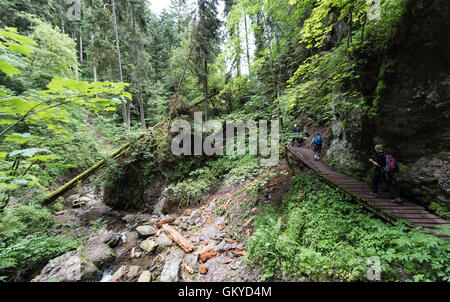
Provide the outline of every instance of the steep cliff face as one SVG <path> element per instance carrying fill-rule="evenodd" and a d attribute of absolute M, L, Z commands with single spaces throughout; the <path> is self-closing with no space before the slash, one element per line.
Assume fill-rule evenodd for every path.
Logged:
<path fill-rule="evenodd" d="M 391 50 L 393 53 L 386 59 L 395 62 L 394 72 L 386 77 L 384 81 L 386 86 L 380 110 L 380 117 L 377 135 L 391 147 L 401 160 L 413 160 L 445 150 L 449 150 L 450 142 L 450 2 L 445 0 L 435 0 L 433 1 L 417 1 L 407 18 L 399 38 Z"/>
<path fill-rule="evenodd" d="M 380 143 L 401 162 L 402 171 L 398 181 L 405 194 L 411 196 L 423 202 L 443 216 L 449 217 L 450 210 L 450 88 L 450 2 L 446 0 L 417 0 L 412 2 L 394 37 L 383 53 L 378 54 L 378 58 L 371 58 L 361 72 L 367 98 L 373 100 L 379 116 L 372 120 L 355 110 L 344 122 L 340 121 L 334 122 L 332 128 L 332 142 L 328 153 L 329 157 L 342 165 L 351 166 L 353 171 L 363 177 L 369 166 L 366 162 L 367 157 L 373 154 L 373 145 Z"/>
<path fill-rule="evenodd" d="M 404 189 L 445 216 L 449 210 L 450 156 L 450 29 L 450 2 L 445 0 L 425 0 L 415 2 L 406 18 L 396 44 L 391 48 L 392 54 L 387 57 L 385 62 L 395 62 L 392 73 L 388 73 L 384 80 L 385 86 L 382 103 L 380 105 L 380 117 L 376 131 L 377 135 L 375 139 L 386 144 L 400 162 L 404 162 L 406 166 L 400 182 Z"/>

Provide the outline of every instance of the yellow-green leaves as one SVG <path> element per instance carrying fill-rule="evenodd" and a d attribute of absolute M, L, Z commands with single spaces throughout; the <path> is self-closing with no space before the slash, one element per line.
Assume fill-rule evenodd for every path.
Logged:
<path fill-rule="evenodd" d="M 33 136 L 29 133 L 24 133 L 22 134 L 18 133 L 14 133 L 10 135 L 8 135 L 5 139 L 5 141 L 11 142 L 15 142 L 19 144 L 23 144 L 30 140 L 31 140 L 36 137 Z"/>
<path fill-rule="evenodd" d="M 20 53 L 27 56 L 31 56 L 31 50 L 29 46 L 36 43 L 32 39 L 18 34 L 15 28 L 6 27 L 6 28 L 0 30 L 0 48 L 6 48 L 13 52 Z M 0 70 L 6 74 L 10 77 L 20 73 L 19 69 L 3 60 L 0 60 Z"/>
<path fill-rule="evenodd" d="M 31 100 L 27 100 L 22 98 L 14 97 L 15 98 L 0 99 L 0 114 L 5 115 L 5 114 L 10 115 L 24 115 L 26 114 L 38 106 L 41 102 Z"/>
<path fill-rule="evenodd" d="M 46 162 L 52 160 L 61 158 L 59 156 L 51 155 L 37 155 L 39 156 L 34 156 L 31 158 L 27 159 L 27 161 L 32 162 Z"/>
<path fill-rule="evenodd" d="M 9 47 L 12 51 L 19 52 L 25 55 L 30 56 L 30 50 L 28 47 L 31 45 L 35 45 L 36 43 L 35 41 L 25 36 L 18 34 L 16 28 L 6 27 L 4 29 L 0 29 L 0 39 L 4 41 L 9 41 L 7 42 L 0 42 L 0 47 Z M 9 42 L 13 41 L 16 43 Z M 12 45 L 15 44 L 15 46 Z"/>
<path fill-rule="evenodd" d="M 20 72 L 18 69 L 10 64 L 9 64 L 2 60 L 0 60 L 0 71 L 4 72 L 6 74 L 10 77 L 14 76 L 15 74 L 19 74 Z"/>
<path fill-rule="evenodd" d="M 130 100 L 132 99 L 131 93 L 125 92 L 125 88 L 130 85 L 125 83 L 101 82 L 92 82 L 78 81 L 70 79 L 58 78 L 54 78 L 47 86 L 50 92 L 63 93 L 68 95 L 88 97 L 92 96 L 101 95 L 110 95 L 123 97 Z"/>

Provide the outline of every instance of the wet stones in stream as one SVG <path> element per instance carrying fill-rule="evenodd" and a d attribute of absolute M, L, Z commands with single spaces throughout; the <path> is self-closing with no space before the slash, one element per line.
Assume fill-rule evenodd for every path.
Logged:
<path fill-rule="evenodd" d="M 151 253 L 155 250 L 156 250 L 157 245 L 154 240 L 148 239 L 144 241 L 138 246 L 141 248 L 141 249 L 149 253 Z"/>
<path fill-rule="evenodd" d="M 84 248 L 84 252 L 87 259 L 93 263 L 98 269 L 102 270 L 108 267 L 114 260 L 116 256 L 115 251 L 111 248 L 118 244 L 120 239 L 119 235 L 112 231 L 110 231 L 103 229 L 93 237 L 88 240 Z"/>
<path fill-rule="evenodd" d="M 136 228 L 136 231 L 143 237 L 148 237 L 156 234 L 157 231 L 156 228 L 150 225 L 144 225 Z"/>

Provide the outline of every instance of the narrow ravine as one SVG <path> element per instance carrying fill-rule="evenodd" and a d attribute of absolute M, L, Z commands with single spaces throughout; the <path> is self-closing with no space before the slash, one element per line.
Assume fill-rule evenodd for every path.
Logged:
<path fill-rule="evenodd" d="M 242 222 L 242 207 L 249 200 L 237 193 L 242 186 L 235 186 L 231 192 L 225 183 L 216 193 L 205 196 L 204 202 L 194 207 L 167 214 L 129 213 L 115 210 L 103 203 L 102 190 L 88 190 L 82 194 L 66 196 L 64 209 L 56 213 L 54 217 L 60 224 L 54 235 L 66 235 L 83 240 L 82 252 L 71 251 L 50 261 L 32 281 L 146 282 L 205 281 L 209 282 L 228 281 L 257 281 L 259 272 L 249 267 L 245 262 L 246 246 L 245 240 L 252 232 L 252 222 L 257 209 L 251 209 L 252 218 Z M 189 253 L 171 239 L 160 223 L 165 221 L 191 244 L 193 248 Z M 155 212 L 160 210 L 155 206 Z"/>

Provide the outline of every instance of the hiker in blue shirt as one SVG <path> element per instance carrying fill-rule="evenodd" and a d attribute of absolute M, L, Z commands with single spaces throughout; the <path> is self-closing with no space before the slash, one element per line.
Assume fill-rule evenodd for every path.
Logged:
<path fill-rule="evenodd" d="M 371 187 L 372 191 L 370 194 L 375 197 L 378 197 L 378 186 L 380 181 L 383 180 L 385 183 L 388 189 L 391 193 L 393 197 L 391 201 L 397 203 L 401 204 L 402 200 L 399 196 L 398 189 L 393 185 L 392 180 L 392 173 L 386 172 L 387 161 L 388 155 L 386 154 L 382 145 L 378 145 L 374 147 L 377 155 L 375 160 L 369 158 L 369 162 L 375 166 L 374 174 L 373 174 Z M 392 156 L 388 156 L 391 157 L 393 161 Z"/>
<path fill-rule="evenodd" d="M 314 148 L 314 159 L 317 161 L 319 161 L 321 157 L 322 146 L 323 142 L 323 138 L 321 137 L 321 133 L 319 132 L 316 137 L 315 136 L 311 143 L 311 144 Z"/>

